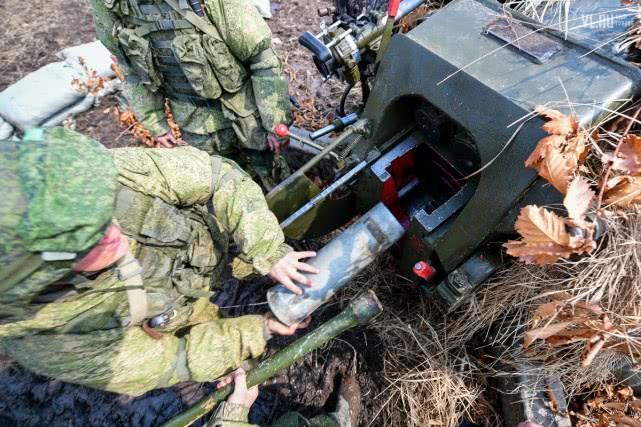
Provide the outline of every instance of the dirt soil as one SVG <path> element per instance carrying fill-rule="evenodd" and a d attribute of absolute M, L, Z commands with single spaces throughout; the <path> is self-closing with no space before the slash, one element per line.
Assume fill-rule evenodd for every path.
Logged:
<path fill-rule="evenodd" d="M 212 388 L 212 384 L 187 383 L 165 390 L 156 390 L 137 398 L 126 397 L 52 380 L 31 374 L 0 354 L 0 426 L 26 426 L 47 424 L 51 426 L 110 425 L 155 426 L 185 410 Z M 357 373 L 365 396 L 374 396 L 383 389 L 383 381 L 375 375 L 383 368 L 379 341 L 369 329 L 358 328 L 333 341 L 323 349 L 313 353 L 262 388 L 257 404 L 252 408 L 251 422 L 266 424 L 288 410 L 297 409 L 308 417 L 323 412 L 325 405 L 331 411 L 340 374 Z M 95 40 L 88 0 L 2 0 L 0 4 L 0 53 L 0 91 L 41 66 L 57 60 L 55 53 L 63 48 Z M 298 99 L 310 127 L 318 127 L 333 118 L 343 86 L 336 82 L 322 83 L 306 51 L 299 47 L 297 40 L 299 34 L 306 30 L 317 31 L 321 21 L 316 12 L 318 7 L 332 5 L 331 0 L 281 0 L 271 2 L 275 18 L 268 22 L 274 33 L 274 44 L 284 59 L 287 74 L 291 81 L 290 92 Z M 133 146 L 137 143 L 117 122 L 109 111 L 120 103 L 115 95 L 104 98 L 100 106 L 75 118 L 71 124 L 74 128 L 99 140 L 109 147 Z M 231 316 L 267 311 L 264 290 L 272 284 L 267 280 L 260 280 L 238 287 L 238 282 L 230 281 L 216 302 Z M 314 315 L 312 328 L 340 311 L 342 303 L 334 303 Z M 362 419 L 367 426 L 379 408 L 365 398 L 366 405 Z M 293 341 L 293 337 L 273 340 L 271 352 Z"/>

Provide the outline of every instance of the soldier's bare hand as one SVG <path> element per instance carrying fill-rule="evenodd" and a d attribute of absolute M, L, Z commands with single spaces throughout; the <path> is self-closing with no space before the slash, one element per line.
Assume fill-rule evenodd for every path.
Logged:
<path fill-rule="evenodd" d="M 286 255 L 274 265 L 268 274 L 270 278 L 281 284 L 292 292 L 298 295 L 303 295 L 303 290 L 293 282 L 310 287 L 312 283 L 310 278 L 303 275 L 301 272 L 315 274 L 319 274 L 320 270 L 304 262 L 299 260 L 316 256 L 316 252 L 312 251 L 306 251 L 304 252 L 291 252 Z"/>
<path fill-rule="evenodd" d="M 231 374 L 228 378 L 234 381 L 234 390 L 227 401 L 234 404 L 241 405 L 248 408 L 252 406 L 258 396 L 259 392 L 257 385 L 248 389 L 246 381 L 246 373 L 241 367 Z"/>
<path fill-rule="evenodd" d="M 157 147 L 164 148 L 173 148 L 178 145 L 179 145 L 180 141 L 177 139 L 175 137 L 171 131 L 170 131 L 165 134 L 155 138 L 155 142 Z"/>
<path fill-rule="evenodd" d="M 289 144 L 289 138 L 281 138 L 271 133 L 267 135 L 267 140 L 270 150 L 276 154 L 280 154 L 280 152 L 284 150 Z"/>
<path fill-rule="evenodd" d="M 282 323 L 275 319 L 269 315 L 266 321 L 266 327 L 270 334 L 274 334 L 286 336 L 290 336 L 294 334 L 298 329 L 303 329 L 309 326 L 311 320 L 311 316 L 307 318 L 303 321 L 289 326 Z"/>

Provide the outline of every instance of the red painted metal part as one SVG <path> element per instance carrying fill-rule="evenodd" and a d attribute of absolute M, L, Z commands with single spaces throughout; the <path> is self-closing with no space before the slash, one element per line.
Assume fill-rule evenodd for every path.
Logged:
<path fill-rule="evenodd" d="M 423 280 L 428 280 L 435 275 L 436 269 L 429 264 L 428 262 L 424 261 L 419 261 L 414 265 L 413 269 L 413 273 L 417 276 Z"/>
<path fill-rule="evenodd" d="M 396 17 L 397 15 L 400 4 L 400 0 L 390 0 L 388 8 L 388 16 L 391 17 Z"/>
<path fill-rule="evenodd" d="M 409 227 L 409 219 L 405 211 L 401 206 L 398 191 L 411 181 L 416 177 L 415 166 L 415 157 L 414 150 L 410 150 L 401 156 L 393 160 L 387 170 L 392 176 L 383 183 L 383 190 L 381 196 L 381 200 L 390 210 L 406 229 Z"/>
<path fill-rule="evenodd" d="M 284 124 L 279 124 L 275 126 L 274 132 L 277 136 L 282 138 L 290 136 L 289 135 L 289 131 L 288 127 Z"/>

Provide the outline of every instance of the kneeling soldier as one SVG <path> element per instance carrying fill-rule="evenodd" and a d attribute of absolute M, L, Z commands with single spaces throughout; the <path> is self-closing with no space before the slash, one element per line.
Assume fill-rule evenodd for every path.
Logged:
<path fill-rule="evenodd" d="M 235 276 L 268 275 L 299 293 L 293 282 L 311 284 L 299 271 L 314 273 L 318 271 L 299 259 L 315 255 L 311 252 L 297 253 L 287 246 L 275 216 L 269 211 L 260 188 L 232 162 L 190 147 L 163 149 L 128 148 L 108 150 L 95 141 L 71 131 L 61 128 L 29 131 L 22 142 L 0 142 L 0 178 L 4 193 L 0 200 L 0 345 L 10 357 L 34 372 L 77 384 L 134 395 L 187 380 L 211 381 L 237 368 L 246 359 L 261 356 L 271 334 L 292 334 L 301 324 L 289 328 L 266 316 L 254 315 L 224 319 L 210 299 L 221 282 L 222 271 L 229 267 Z M 239 255 L 230 260 L 230 243 L 236 244 Z"/>

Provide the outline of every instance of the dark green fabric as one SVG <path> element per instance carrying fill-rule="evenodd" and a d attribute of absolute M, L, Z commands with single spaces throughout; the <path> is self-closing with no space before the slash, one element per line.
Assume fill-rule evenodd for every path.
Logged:
<path fill-rule="evenodd" d="M 17 170 L 22 191 L 27 203 L 27 208 L 18 227 L 18 232 L 24 243 L 26 249 L 32 252 L 82 252 L 94 246 L 101 238 L 111 219 L 117 183 L 117 173 L 111 154 L 97 141 L 62 127 L 47 130 L 39 129 L 28 131 L 18 149 Z"/>

